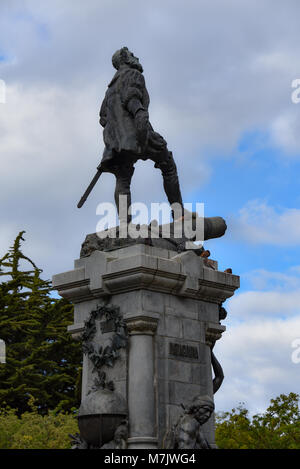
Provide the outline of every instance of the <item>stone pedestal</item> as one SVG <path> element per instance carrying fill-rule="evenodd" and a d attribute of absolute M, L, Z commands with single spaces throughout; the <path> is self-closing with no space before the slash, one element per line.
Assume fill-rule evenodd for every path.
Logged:
<path fill-rule="evenodd" d="M 162 448 L 165 431 L 175 423 L 182 411 L 181 404 L 188 405 L 195 396 L 205 394 L 213 397 L 210 345 L 220 338 L 225 328 L 219 321 L 220 306 L 239 286 L 239 277 L 231 274 L 218 271 L 216 262 L 211 262 L 210 268 L 205 264 L 205 260 L 191 251 L 179 254 L 173 251 L 139 244 L 107 252 L 95 251 L 89 256 L 75 261 L 74 270 L 53 276 L 53 286 L 62 296 L 75 303 L 74 324 L 68 328 L 74 338 L 80 338 L 86 321 L 97 306 L 108 304 L 118 307 L 127 325 L 128 346 L 120 351 L 120 356 L 112 367 L 107 366 L 103 368 L 109 380 L 114 382 L 116 393 L 124 398 L 128 407 L 129 431 L 128 448 Z M 84 356 L 82 395 L 84 400 L 94 383 L 94 366 L 88 356 Z M 108 344 L 115 332 L 101 326 L 100 320 L 93 341 L 96 346 Z M 212 416 L 203 428 L 208 442 L 214 446 L 214 424 Z"/>

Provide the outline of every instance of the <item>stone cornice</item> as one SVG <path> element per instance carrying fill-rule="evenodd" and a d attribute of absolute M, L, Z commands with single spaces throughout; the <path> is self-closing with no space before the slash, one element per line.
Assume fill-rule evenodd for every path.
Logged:
<path fill-rule="evenodd" d="M 142 265 L 130 269 L 106 274 L 103 277 L 104 284 L 110 293 L 120 293 L 140 289 L 145 289 L 168 293 L 169 293 L 175 290 L 178 291 L 183 286 L 186 276 L 180 273 L 175 273 L 147 267 Z"/>
<path fill-rule="evenodd" d="M 156 332 L 157 328 L 158 320 L 154 318 L 145 316 L 137 316 L 139 317 L 134 317 L 126 319 L 127 330 L 130 336 L 131 335 L 154 335 Z"/>
<path fill-rule="evenodd" d="M 110 253 L 95 251 L 90 257 L 81 259 L 75 263 L 78 267 L 71 271 L 53 276 L 53 287 L 57 289 L 60 295 L 75 303 L 97 298 L 107 295 L 123 293 L 143 289 L 185 297 L 193 298 L 220 304 L 233 295 L 235 290 L 239 287 L 239 277 L 231 274 L 222 272 L 205 267 L 203 259 L 190 252 L 177 255 L 168 251 L 142 245 L 136 245 L 133 250 L 131 247 L 114 251 L 114 256 Z"/>

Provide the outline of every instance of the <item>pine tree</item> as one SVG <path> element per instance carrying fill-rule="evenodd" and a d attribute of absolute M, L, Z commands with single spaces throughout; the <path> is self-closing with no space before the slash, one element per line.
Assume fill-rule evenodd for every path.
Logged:
<path fill-rule="evenodd" d="M 72 323 L 73 315 L 73 306 L 65 300 L 51 297 L 51 283 L 41 278 L 41 270 L 35 265 L 33 261 L 24 255 L 21 250 L 24 232 L 20 232 L 8 253 L 0 261 L 0 275 L 3 281 L 0 285 L 0 337 L 6 342 L 6 365 L 0 365 L 0 406 L 7 405 L 18 410 L 19 414 L 30 409 L 28 403 L 31 396 L 35 397 L 35 403 L 42 415 L 51 409 L 69 410 L 73 407 L 78 407 L 80 398 L 79 386 L 82 357 L 81 345 L 73 340 L 67 332 L 67 326 Z M 26 271 L 25 265 L 29 266 Z"/>

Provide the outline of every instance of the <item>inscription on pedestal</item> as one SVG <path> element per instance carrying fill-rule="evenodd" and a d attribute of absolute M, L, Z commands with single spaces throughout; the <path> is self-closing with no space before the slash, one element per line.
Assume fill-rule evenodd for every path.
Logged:
<path fill-rule="evenodd" d="M 180 357 L 188 358 L 197 359 L 199 358 L 198 349 L 197 347 L 189 345 L 187 345 L 179 343 L 174 343 L 170 342 L 169 345 L 169 354 L 172 355 Z"/>

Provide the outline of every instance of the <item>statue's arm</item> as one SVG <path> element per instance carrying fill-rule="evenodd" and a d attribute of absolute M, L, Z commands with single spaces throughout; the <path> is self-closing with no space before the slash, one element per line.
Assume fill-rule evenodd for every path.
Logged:
<path fill-rule="evenodd" d="M 224 375 L 223 370 L 220 364 L 217 359 L 212 350 L 211 351 L 211 361 L 215 377 L 214 376 L 213 383 L 213 393 L 215 394 L 221 386 L 224 379 Z"/>
<path fill-rule="evenodd" d="M 121 95 L 122 102 L 125 108 L 135 117 L 140 110 L 147 111 L 143 105 L 143 91 L 146 87 L 144 77 L 139 71 L 130 68 L 127 72 L 124 78 Z"/>
<path fill-rule="evenodd" d="M 107 110 L 106 112 L 107 106 L 107 100 L 106 95 L 103 101 L 101 106 L 99 115 L 100 119 L 99 122 L 102 127 L 106 127 L 105 126 L 107 122 Z"/>
<path fill-rule="evenodd" d="M 136 70 L 130 69 L 124 78 L 121 96 L 121 98 L 123 105 L 129 113 L 133 116 L 137 133 L 137 138 L 141 148 L 146 146 L 148 137 L 149 121 L 149 114 L 143 103 L 143 94 L 146 88 L 143 74 Z"/>

